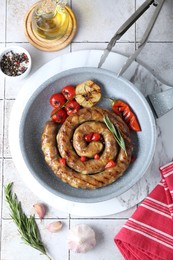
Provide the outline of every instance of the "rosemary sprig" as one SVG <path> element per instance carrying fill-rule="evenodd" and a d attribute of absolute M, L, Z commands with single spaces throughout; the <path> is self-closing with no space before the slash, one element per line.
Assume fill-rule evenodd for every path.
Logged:
<path fill-rule="evenodd" d="M 109 117 L 107 116 L 109 115 L 106 115 L 103 120 L 107 127 L 114 136 L 115 139 L 120 147 L 124 150 L 126 155 L 127 155 L 125 144 L 124 140 L 118 128 L 115 128 L 114 124 L 111 122 Z"/>
<path fill-rule="evenodd" d="M 44 246 L 40 238 L 40 236 L 37 224 L 36 224 L 34 216 L 27 217 L 25 213 L 23 213 L 21 205 L 21 202 L 17 200 L 17 195 L 12 193 L 12 187 L 13 183 L 12 182 L 5 186 L 5 194 L 6 200 L 8 203 L 11 213 L 10 215 L 13 220 L 17 226 L 19 232 L 24 243 L 38 250 L 44 255 L 45 255 L 50 259 L 51 259 L 47 254 Z"/>

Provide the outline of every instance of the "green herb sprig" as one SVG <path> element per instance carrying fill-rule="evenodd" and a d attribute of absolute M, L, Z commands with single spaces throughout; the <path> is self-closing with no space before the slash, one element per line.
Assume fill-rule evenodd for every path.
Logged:
<path fill-rule="evenodd" d="M 106 115 L 103 120 L 107 127 L 113 135 L 118 144 L 125 152 L 125 153 L 127 157 L 127 154 L 124 140 L 118 128 L 115 128 L 115 125 L 111 122 L 109 117 L 107 116 L 109 115 Z"/>
<path fill-rule="evenodd" d="M 18 195 L 12 193 L 12 187 L 13 183 L 12 182 L 5 186 L 5 194 L 6 200 L 8 203 L 11 213 L 10 215 L 13 220 L 17 226 L 18 230 L 24 243 L 34 248 L 39 251 L 44 255 L 45 255 L 50 259 L 51 259 L 47 254 L 44 246 L 40 238 L 40 236 L 37 224 L 36 224 L 34 216 L 27 217 L 25 213 L 23 213 L 21 205 L 21 202 L 18 201 L 17 196 Z"/>

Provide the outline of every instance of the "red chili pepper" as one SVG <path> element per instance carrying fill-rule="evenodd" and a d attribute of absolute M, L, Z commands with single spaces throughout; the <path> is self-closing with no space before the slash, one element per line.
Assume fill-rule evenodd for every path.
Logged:
<path fill-rule="evenodd" d="M 115 161 L 111 160 L 106 164 L 105 169 L 110 168 L 116 166 L 116 165 Z"/>
<path fill-rule="evenodd" d="M 99 154 L 95 154 L 94 157 L 95 160 L 98 160 L 100 158 Z"/>
<path fill-rule="evenodd" d="M 64 167 L 66 164 L 66 159 L 64 158 L 60 158 L 59 160 L 60 164 L 62 164 Z"/>
<path fill-rule="evenodd" d="M 141 129 L 135 115 L 133 113 L 133 115 L 130 120 L 129 125 L 131 129 L 138 132 L 139 131 L 141 131 Z"/>
<path fill-rule="evenodd" d="M 133 112 L 129 105 L 124 102 L 120 100 L 116 100 L 112 101 L 112 109 L 117 115 L 121 116 L 130 128 L 135 131 L 141 131 L 141 129 L 136 116 Z"/>
<path fill-rule="evenodd" d="M 83 163 L 84 162 L 87 160 L 87 157 L 85 156 L 81 156 L 80 159 Z"/>
<path fill-rule="evenodd" d="M 99 133 L 94 133 L 91 140 L 93 141 L 97 141 L 100 140 L 100 136 L 101 137 Z"/>
<path fill-rule="evenodd" d="M 136 156 L 132 155 L 131 159 L 131 163 L 132 163 L 136 160 Z"/>
<path fill-rule="evenodd" d="M 93 133 L 92 132 L 86 135 L 85 136 L 84 138 L 86 142 L 91 142 L 92 141 Z"/>

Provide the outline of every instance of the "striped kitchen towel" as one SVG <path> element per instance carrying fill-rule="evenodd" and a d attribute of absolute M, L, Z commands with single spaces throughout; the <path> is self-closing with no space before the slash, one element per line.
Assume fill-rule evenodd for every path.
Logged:
<path fill-rule="evenodd" d="M 151 260 L 155 259 L 160 260 L 173 260 L 173 162 L 159 168 L 162 176 L 162 180 L 141 204 L 138 208 L 134 213 L 124 225 L 118 234 L 114 238 L 115 243 L 126 260 Z"/>

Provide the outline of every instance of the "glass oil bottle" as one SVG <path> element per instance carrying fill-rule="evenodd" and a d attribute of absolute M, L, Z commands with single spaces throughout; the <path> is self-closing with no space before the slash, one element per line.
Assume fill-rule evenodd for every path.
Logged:
<path fill-rule="evenodd" d="M 38 3 L 33 11 L 32 20 L 32 28 L 35 35 L 44 39 L 47 40 L 61 39 L 66 33 L 69 26 L 70 19 L 69 14 L 65 7 L 67 3 L 61 0 L 43 0 L 39 2 Z"/>

